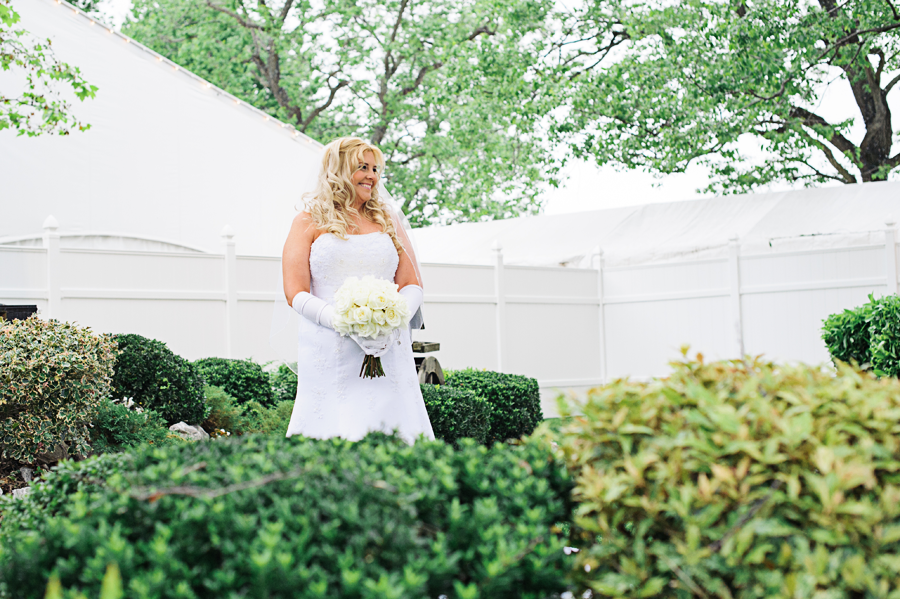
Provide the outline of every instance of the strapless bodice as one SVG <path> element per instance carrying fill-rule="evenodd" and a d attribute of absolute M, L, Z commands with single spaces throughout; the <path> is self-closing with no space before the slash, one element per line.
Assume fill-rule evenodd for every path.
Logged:
<path fill-rule="evenodd" d="M 393 281 L 399 264 L 399 257 L 390 236 L 385 233 L 378 232 L 361 235 L 349 235 L 346 241 L 330 233 L 321 234 L 313 243 L 310 250 L 311 293 L 331 304 L 335 293 L 347 278 L 371 275 L 377 278 Z"/>

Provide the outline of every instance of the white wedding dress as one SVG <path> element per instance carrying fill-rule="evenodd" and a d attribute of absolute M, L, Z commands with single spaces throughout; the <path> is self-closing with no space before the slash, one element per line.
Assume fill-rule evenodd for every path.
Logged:
<path fill-rule="evenodd" d="M 376 378 L 361 378 L 359 374 L 365 354 L 352 339 L 300 317 L 298 360 L 298 389 L 287 434 L 318 438 L 340 437 L 356 441 L 371 431 L 391 432 L 396 429 L 402 438 L 411 443 L 420 435 L 433 440 L 434 435 L 422 397 L 414 362 L 409 329 L 401 330 L 400 345 L 394 345 L 381 359 L 385 376 Z M 333 305 L 335 293 L 348 277 L 370 275 L 393 282 L 399 262 L 398 254 L 389 235 L 381 233 L 348 236 L 347 241 L 325 232 L 314 241 L 310 250 L 311 294 Z"/>

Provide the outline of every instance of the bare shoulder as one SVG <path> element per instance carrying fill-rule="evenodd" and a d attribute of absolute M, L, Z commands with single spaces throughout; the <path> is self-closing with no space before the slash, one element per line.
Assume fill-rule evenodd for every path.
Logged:
<path fill-rule="evenodd" d="M 322 232 L 316 227 L 316 223 L 308 212 L 300 212 L 294 217 L 291 228 L 290 236 L 295 236 L 309 239 L 311 241 L 315 239 Z"/>

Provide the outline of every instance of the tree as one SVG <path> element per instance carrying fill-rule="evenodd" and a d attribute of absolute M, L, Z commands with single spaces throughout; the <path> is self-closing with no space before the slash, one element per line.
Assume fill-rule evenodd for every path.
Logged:
<path fill-rule="evenodd" d="M 414 224 L 504 217 L 537 211 L 542 184 L 555 184 L 556 160 L 544 147 L 540 124 L 553 95 L 536 80 L 538 48 L 546 38 L 540 33 L 549 12 L 550 0 L 325 0 L 314 4 L 308 0 L 207 0 L 204 4 L 182 0 L 135 0 L 133 16 L 123 30 L 150 47 L 242 99 L 322 141 L 350 133 L 369 139 L 386 153 L 388 183 Z"/>
<path fill-rule="evenodd" d="M 68 86 L 79 100 L 94 97 L 97 88 L 85 81 L 77 67 L 73 67 L 56 59 L 51 48 L 50 40 L 34 42 L 25 30 L 15 27 L 21 17 L 13 10 L 10 0 L 0 0 L 0 67 L 3 71 L 24 72 L 25 91 L 15 98 L 0 92 L 0 131 L 7 129 L 17 130 L 18 135 L 36 136 L 45 133 L 55 133 L 67 136 L 72 129 L 87 130 L 91 125 L 82 123 L 71 113 L 71 105 L 52 82 L 60 82 Z"/>
<path fill-rule="evenodd" d="M 659 173 L 682 172 L 692 161 L 707 165 L 714 179 L 706 191 L 736 193 L 781 180 L 811 185 L 833 181 L 848 183 L 885 180 L 900 163 L 900 153 L 892 154 L 893 134 L 888 97 L 899 80 L 900 13 L 892 0 L 695 0 L 662 4 L 657 1 L 589 0 L 583 9 L 566 15 L 562 22 L 563 41 L 558 43 L 557 75 L 571 82 L 568 117 L 554 129 L 558 138 L 575 140 L 575 155 Z M 859 113 L 831 121 L 820 114 L 818 107 L 829 84 L 852 92 Z M 736 144 L 743 135 L 758 140 L 766 156 L 761 160 L 742 155 Z M 853 142 L 852 128 L 861 125 L 865 132 L 860 141 Z"/>

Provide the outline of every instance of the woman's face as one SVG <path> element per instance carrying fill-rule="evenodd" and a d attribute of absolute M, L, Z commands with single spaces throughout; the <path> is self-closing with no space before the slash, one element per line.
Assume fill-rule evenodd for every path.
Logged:
<path fill-rule="evenodd" d="M 357 199 L 364 203 L 371 198 L 373 188 L 377 185 L 380 175 L 380 168 L 376 163 L 374 154 L 370 151 L 366 151 L 357 169 L 352 176 L 352 181 L 355 187 Z"/>

